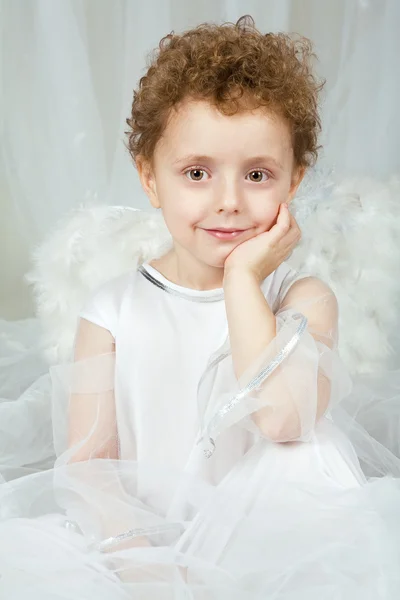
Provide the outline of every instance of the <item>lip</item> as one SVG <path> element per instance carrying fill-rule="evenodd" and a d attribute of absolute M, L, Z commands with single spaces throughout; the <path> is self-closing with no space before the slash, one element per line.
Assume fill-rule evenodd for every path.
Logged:
<path fill-rule="evenodd" d="M 225 240 L 230 240 L 235 239 L 247 231 L 247 229 L 220 228 L 215 229 L 202 229 L 207 233 L 212 236 L 218 239 Z"/>

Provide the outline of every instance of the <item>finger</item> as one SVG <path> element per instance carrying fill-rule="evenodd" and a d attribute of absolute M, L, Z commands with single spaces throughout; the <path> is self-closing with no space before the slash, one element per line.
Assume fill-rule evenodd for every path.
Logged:
<path fill-rule="evenodd" d="M 285 224 L 285 223 L 278 219 L 274 226 L 269 230 L 269 239 L 275 243 L 285 237 L 289 230 L 289 224 Z"/>
<path fill-rule="evenodd" d="M 299 226 L 298 225 L 298 224 L 293 214 L 289 211 L 288 211 L 291 223 L 291 224 Z"/>
<path fill-rule="evenodd" d="M 276 241 L 281 247 L 284 252 L 287 247 L 289 250 L 297 245 L 301 238 L 301 231 L 294 217 L 288 211 L 288 221 L 283 222 L 285 223 L 279 225 L 280 229 L 280 235 L 278 232 L 278 237 Z"/>
<path fill-rule="evenodd" d="M 295 238 L 299 236 L 301 236 L 301 231 L 299 226 L 296 220 L 291 213 L 289 213 L 290 227 L 289 226 L 288 236 L 290 233 L 290 237 L 294 237 Z"/>
<path fill-rule="evenodd" d="M 289 211 L 287 205 L 283 204 L 281 204 L 279 213 L 277 221 L 277 224 L 281 229 L 285 234 L 290 228 L 291 224 L 291 220 L 290 218 L 291 216 Z"/>
<path fill-rule="evenodd" d="M 269 236 L 268 238 L 270 243 L 277 243 L 286 238 L 286 237 L 291 230 L 291 215 L 286 204 L 282 203 L 279 207 L 279 211 L 274 224 L 268 231 Z"/>
<path fill-rule="evenodd" d="M 292 215 L 292 228 L 294 232 L 295 232 L 299 239 L 302 237 L 302 232 L 298 223 L 294 217 Z"/>
<path fill-rule="evenodd" d="M 290 228 L 299 232 L 300 232 L 300 229 L 298 224 L 295 218 L 288 208 L 288 214 L 290 222 Z"/>

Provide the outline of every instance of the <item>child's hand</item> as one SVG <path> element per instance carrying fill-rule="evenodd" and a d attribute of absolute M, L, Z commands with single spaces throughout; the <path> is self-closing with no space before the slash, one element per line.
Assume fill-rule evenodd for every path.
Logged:
<path fill-rule="evenodd" d="M 295 247 L 301 238 L 301 231 L 295 219 L 289 211 L 287 204 L 281 204 L 275 225 L 268 231 L 258 235 L 242 243 L 233 250 L 226 260 L 224 266 L 224 277 L 233 272 L 242 272 L 244 271 L 253 275 L 261 282 L 273 272 L 288 256 Z"/>

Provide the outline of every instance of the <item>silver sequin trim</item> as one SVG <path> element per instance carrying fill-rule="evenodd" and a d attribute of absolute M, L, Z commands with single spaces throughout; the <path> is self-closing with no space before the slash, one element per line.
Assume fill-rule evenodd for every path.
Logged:
<path fill-rule="evenodd" d="M 272 361 L 225 405 L 216 413 L 206 429 L 210 432 L 216 429 L 227 413 L 228 413 L 252 391 L 260 386 L 293 351 L 298 344 L 307 327 L 308 319 L 300 313 L 296 313 L 292 318 L 301 320 L 300 324 L 295 334 Z M 204 449 L 205 458 L 210 458 L 213 454 L 215 450 L 215 442 L 213 438 L 209 437 L 210 448 Z"/>
<path fill-rule="evenodd" d="M 200 390 L 206 377 L 208 376 L 209 372 L 213 369 L 223 360 L 231 354 L 230 350 L 227 351 L 215 357 L 209 364 L 201 377 L 197 387 L 197 397 L 199 396 Z"/>
<path fill-rule="evenodd" d="M 96 549 L 102 551 L 108 550 L 124 541 L 134 539 L 140 537 L 162 534 L 176 529 L 183 530 L 182 524 L 178 523 L 171 523 L 165 525 L 150 527 L 152 528 L 137 528 L 129 530 L 116 536 L 110 537 L 96 544 Z"/>
<path fill-rule="evenodd" d="M 231 349 L 215 356 L 207 366 L 206 370 L 204 372 L 201 377 L 197 387 L 197 400 L 199 405 L 199 399 L 200 391 L 205 379 L 208 375 L 220 362 L 226 358 L 231 354 Z M 199 435 L 196 445 L 198 445 L 203 441 L 203 436 Z"/>
<path fill-rule="evenodd" d="M 157 287 L 166 292 L 172 295 L 186 299 L 194 302 L 198 302 L 207 303 L 221 301 L 224 297 L 224 292 L 222 291 L 218 295 L 210 296 L 194 296 L 185 293 L 167 285 L 161 282 L 154 277 L 147 271 L 143 265 L 138 266 L 138 271 L 150 282 Z"/>

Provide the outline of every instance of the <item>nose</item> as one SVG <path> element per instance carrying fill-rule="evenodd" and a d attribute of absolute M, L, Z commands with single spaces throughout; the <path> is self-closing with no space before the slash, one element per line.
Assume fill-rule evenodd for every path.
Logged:
<path fill-rule="evenodd" d="M 233 181 L 225 181 L 220 185 L 216 191 L 215 202 L 215 209 L 217 213 L 223 213 L 232 214 L 241 212 L 243 203 L 242 192 L 238 184 Z"/>

